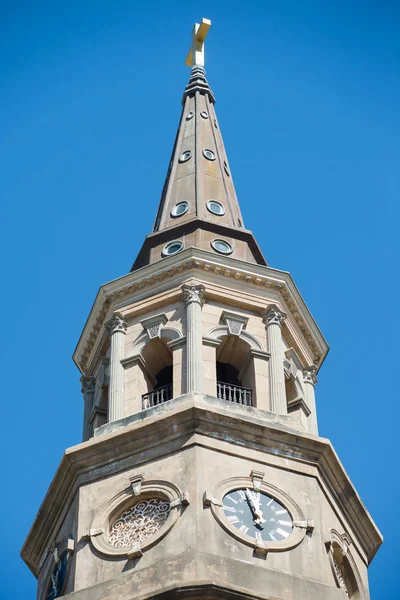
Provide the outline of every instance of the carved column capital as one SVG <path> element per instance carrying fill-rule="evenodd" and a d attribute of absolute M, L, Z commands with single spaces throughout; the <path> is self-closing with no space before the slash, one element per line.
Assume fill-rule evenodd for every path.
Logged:
<path fill-rule="evenodd" d="M 205 287 L 202 285 L 183 285 L 181 289 L 182 289 L 183 299 L 186 306 L 192 303 L 197 303 L 202 307 L 204 303 L 205 293 Z"/>
<path fill-rule="evenodd" d="M 95 389 L 95 385 L 96 381 L 95 377 L 86 376 L 82 376 L 80 379 L 82 386 L 81 390 L 83 395 L 94 393 Z"/>
<path fill-rule="evenodd" d="M 303 379 L 304 383 L 308 383 L 314 386 L 317 382 L 318 380 L 316 374 L 317 370 L 315 366 L 310 366 L 312 367 L 308 367 L 303 370 Z"/>
<path fill-rule="evenodd" d="M 267 309 L 263 316 L 263 321 L 267 328 L 271 325 L 277 325 L 282 328 L 282 324 L 287 317 L 286 313 L 282 311 L 275 305 L 270 305 Z"/>
<path fill-rule="evenodd" d="M 117 332 L 121 332 L 125 334 L 127 328 L 127 324 L 123 317 L 121 313 L 114 313 L 110 320 L 106 323 L 106 327 L 110 335 L 110 336 Z"/>

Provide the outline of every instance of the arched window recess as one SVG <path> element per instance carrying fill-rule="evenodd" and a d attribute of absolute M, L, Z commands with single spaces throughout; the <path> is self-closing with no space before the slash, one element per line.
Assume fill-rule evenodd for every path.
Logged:
<path fill-rule="evenodd" d="M 168 319 L 165 314 L 158 314 L 140 321 L 144 331 L 140 334 L 133 344 L 131 356 L 123 361 L 125 368 L 133 367 L 134 371 L 127 379 L 136 383 L 132 387 L 132 398 L 126 393 L 126 402 L 129 407 L 128 412 L 132 413 L 158 405 L 170 400 L 177 395 L 173 390 L 174 370 L 180 367 L 174 357 L 174 350 L 180 339 L 184 340 L 181 333 L 178 329 L 166 326 Z"/>
<path fill-rule="evenodd" d="M 218 398 L 247 406 L 255 406 L 267 409 L 267 393 L 260 379 L 267 374 L 269 354 L 265 352 L 263 345 L 253 336 L 245 330 L 248 321 L 247 317 L 224 311 L 221 317 L 224 324 L 214 328 L 208 333 L 207 340 L 215 340 L 219 342 L 215 349 L 216 394 Z M 261 365 L 257 366 L 257 361 L 261 361 Z"/>

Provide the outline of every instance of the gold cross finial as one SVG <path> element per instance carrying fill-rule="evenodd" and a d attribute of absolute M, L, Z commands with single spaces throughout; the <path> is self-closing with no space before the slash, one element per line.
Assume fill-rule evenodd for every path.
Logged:
<path fill-rule="evenodd" d="M 196 65 L 204 67 L 204 41 L 207 35 L 209 29 L 211 25 L 211 21 L 203 18 L 201 24 L 195 23 L 192 33 L 192 46 L 187 56 L 186 61 L 186 65 L 191 67 Z"/>

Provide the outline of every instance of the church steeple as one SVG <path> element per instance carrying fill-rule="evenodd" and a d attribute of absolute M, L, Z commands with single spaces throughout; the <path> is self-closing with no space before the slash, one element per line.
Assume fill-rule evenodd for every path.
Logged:
<path fill-rule="evenodd" d="M 38 600 L 86 600 L 113 598 L 120 600 L 217 599 L 310 598 L 368 600 L 367 567 L 383 540 L 328 440 L 318 435 L 316 387 L 318 371 L 329 348 L 289 273 L 268 267 L 250 231 L 244 229 L 214 109 L 215 101 L 204 72 L 204 41 L 210 22 L 195 26 L 188 60 L 193 70 L 183 98 L 183 112 L 154 230 L 146 239 L 132 272 L 101 286 L 73 355 L 81 374 L 83 401 L 83 442 L 67 449 L 22 549 L 22 556 L 38 579 Z"/>
<path fill-rule="evenodd" d="M 177 134 L 152 233 L 146 240 L 131 270 L 162 259 L 164 245 L 175 241 L 173 248 L 193 246 L 213 252 L 219 252 L 263 265 L 267 264 L 251 232 L 245 229 L 222 136 L 215 111 L 215 97 L 208 83 L 204 66 L 204 41 L 211 23 L 204 18 L 201 24 L 195 24 L 192 34 L 192 46 L 186 61 L 191 68 L 191 74 L 182 99 L 183 108 Z"/>

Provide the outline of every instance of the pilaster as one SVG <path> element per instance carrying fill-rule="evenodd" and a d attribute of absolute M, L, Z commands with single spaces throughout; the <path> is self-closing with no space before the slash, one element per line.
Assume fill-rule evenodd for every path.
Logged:
<path fill-rule="evenodd" d="M 263 321 L 266 327 L 267 341 L 267 346 L 270 353 L 270 358 L 269 363 L 270 367 L 269 371 L 270 375 L 270 411 L 280 414 L 287 414 L 287 408 L 284 369 L 283 359 L 284 361 L 284 356 L 281 330 L 283 322 L 286 318 L 286 314 L 275 305 L 271 305 L 264 314 Z"/>
<path fill-rule="evenodd" d="M 186 310 L 186 392 L 203 392 L 203 372 L 202 349 L 202 324 L 201 311 L 204 303 L 205 289 L 203 285 L 185 285 L 181 287 Z"/>
<path fill-rule="evenodd" d="M 108 413 L 110 422 L 120 419 L 124 416 L 124 368 L 120 361 L 124 358 L 124 347 L 127 324 L 123 317 L 120 313 L 115 313 L 106 325 L 108 331 L 111 339 L 110 368 L 109 401 Z"/>
<path fill-rule="evenodd" d="M 303 370 L 303 376 L 305 399 L 307 405 L 310 411 L 310 414 L 308 418 L 308 426 L 309 432 L 313 434 L 318 435 L 318 427 L 316 411 L 315 392 L 315 384 L 317 383 L 316 370 L 316 366 L 311 366 Z"/>
<path fill-rule="evenodd" d="M 82 391 L 84 403 L 84 409 L 83 426 L 82 441 L 86 441 L 90 438 L 92 434 L 91 427 L 89 420 L 91 412 L 93 407 L 95 390 L 96 378 L 87 376 L 82 376 L 80 380 L 82 385 Z"/>

